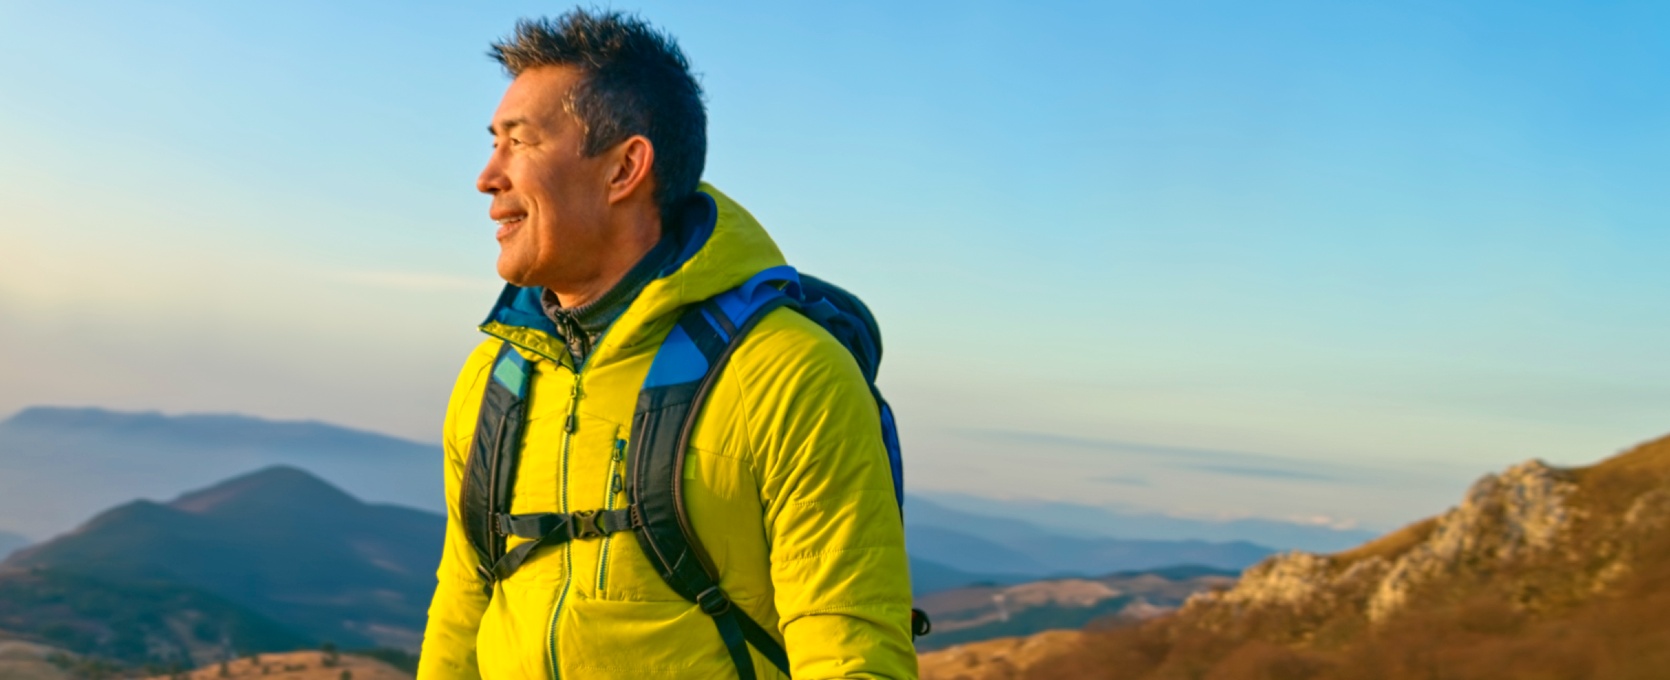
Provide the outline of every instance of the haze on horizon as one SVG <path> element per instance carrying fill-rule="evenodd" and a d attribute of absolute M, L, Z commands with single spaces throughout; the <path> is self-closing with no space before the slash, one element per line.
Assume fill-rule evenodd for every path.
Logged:
<path fill-rule="evenodd" d="M 1670 267 L 1670 73 L 1670 7 L 1660 3 L 1220 3 L 1148 3 L 843 3 L 835 7 L 649 2 L 631 6 L 678 37 L 704 79 L 712 120 L 707 178 L 752 210 L 799 268 L 839 282 L 869 300 L 887 333 L 882 385 L 901 415 L 912 489 L 1046 499 L 1200 516 L 1253 516 L 1383 528 L 1442 509 L 1477 475 L 1529 457 L 1578 465 L 1670 431 Z M 498 288 L 486 201 L 472 186 L 490 143 L 482 129 L 506 81 L 482 52 L 520 16 L 560 11 L 562 4 L 298 3 L 262 7 L 209 3 L 21 2 L 0 3 L 0 417 L 35 403 L 315 419 L 434 442 L 450 382 Z"/>

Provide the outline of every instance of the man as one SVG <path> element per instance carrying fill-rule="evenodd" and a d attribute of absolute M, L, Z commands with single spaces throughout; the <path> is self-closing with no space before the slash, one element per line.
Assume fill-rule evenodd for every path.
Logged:
<path fill-rule="evenodd" d="M 700 181 L 706 145 L 702 95 L 677 44 L 633 16 L 576 10 L 553 20 L 523 21 L 490 51 L 513 78 L 489 127 L 495 146 L 476 188 L 492 197 L 489 216 L 499 224 L 498 274 L 511 285 L 483 329 L 489 336 L 467 360 L 450 399 L 444 440 L 450 521 L 418 674 L 421 680 L 464 678 L 735 678 L 739 668 L 708 614 L 670 588 L 630 531 L 534 548 L 511 573 L 497 578 L 468 539 L 459 496 L 496 358 L 507 343 L 527 365 L 525 428 L 511 491 L 511 514 L 620 509 L 627 501 L 622 482 L 637 398 L 661 342 L 684 310 L 785 262 L 768 234 L 740 205 Z M 691 530 L 699 538 L 730 602 L 784 646 L 793 678 L 914 678 L 908 565 L 876 403 L 850 351 L 799 312 L 785 308 L 769 312 L 730 354 L 689 437 L 682 488 Z M 759 678 L 784 677 L 756 648 L 752 664 Z M 515 305 L 535 294 L 544 308 Z M 518 534 L 507 539 L 511 549 L 529 541 Z"/>

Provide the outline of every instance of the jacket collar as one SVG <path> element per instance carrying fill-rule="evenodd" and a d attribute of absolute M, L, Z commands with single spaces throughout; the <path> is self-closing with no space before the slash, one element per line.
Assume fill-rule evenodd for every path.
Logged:
<path fill-rule="evenodd" d="M 705 182 L 679 216 L 683 246 L 677 258 L 651 281 L 603 336 L 588 361 L 595 364 L 623 348 L 635 346 L 662 328 L 658 321 L 689 304 L 699 302 L 747 281 L 755 272 L 786 263 L 783 256 L 763 227 L 741 206 Z M 543 288 L 507 285 L 480 328 L 483 332 L 560 363 L 572 364 L 564 342 L 554 323 L 545 315 L 541 300 Z"/>

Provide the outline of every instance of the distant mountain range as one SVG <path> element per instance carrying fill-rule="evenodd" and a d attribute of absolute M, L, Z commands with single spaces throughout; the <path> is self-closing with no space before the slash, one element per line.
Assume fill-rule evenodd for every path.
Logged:
<path fill-rule="evenodd" d="M 1375 538 L 1379 533 L 1362 529 L 1263 519 L 1231 519 L 1217 520 L 1176 517 L 1152 512 L 1124 512 L 1086 505 L 1042 500 L 1006 500 L 943 492 L 927 492 L 912 494 L 907 510 L 919 504 L 932 504 L 932 508 L 907 512 L 907 517 L 940 508 L 989 517 L 1025 518 L 1027 522 L 1056 534 L 1073 537 L 1143 540 L 1230 542 L 1242 541 L 1287 550 L 1328 551 L 1341 550 Z"/>
<path fill-rule="evenodd" d="M 104 509 L 135 498 L 165 499 L 265 465 L 291 465 L 312 471 L 359 498 L 444 512 L 438 446 L 317 422 L 282 422 L 237 415 L 168 415 L 85 408 L 32 407 L 0 422 L 0 530 L 38 541 L 66 530 Z M 950 529 L 991 540 L 980 532 L 970 531 L 967 516 L 1016 519 L 1064 538 L 1234 543 L 1243 541 L 1276 549 L 1339 550 L 1374 537 L 1369 531 L 1261 519 L 1213 520 L 1179 518 L 1153 513 L 1135 513 L 1061 502 L 992 499 L 945 492 L 913 493 L 907 501 L 907 519 L 914 525 Z M 945 511 L 956 511 L 961 517 L 952 523 L 937 519 Z M 0 555 L 4 554 L 7 539 L 0 533 Z M 1084 574 L 1106 573 L 1105 567 Z"/>
<path fill-rule="evenodd" d="M 1103 537 L 1068 536 L 1022 520 L 957 511 L 917 497 L 908 498 L 905 516 L 908 546 L 913 557 L 967 571 L 1003 576 L 987 580 L 1010 582 L 1056 576 L 1091 576 L 1117 571 L 1134 571 L 1189 564 L 1237 571 L 1272 554 L 1275 550 L 1243 541 L 1217 543 L 1194 540 L 1131 540 Z"/>
<path fill-rule="evenodd" d="M 40 540 L 72 528 L 98 512 L 136 498 L 164 499 L 266 466 L 290 465 L 310 470 L 362 499 L 444 512 L 440 447 L 317 422 L 278 422 L 236 415 L 199 415 L 167 416 L 155 413 L 127 413 L 88 408 L 35 407 L 22 411 L 0 423 L 0 530 Z"/>
<path fill-rule="evenodd" d="M 200 640 L 234 648 L 208 650 L 220 654 L 249 647 L 272 649 L 281 640 L 330 641 L 345 647 L 416 647 L 420 639 L 445 530 L 442 515 L 388 505 L 369 505 L 296 468 L 275 466 L 164 502 L 134 501 L 104 512 L 75 531 L 15 553 L 0 564 L 0 596 L 10 592 L 11 601 L 0 600 L 0 611 L 18 614 L 8 618 L 0 614 L 0 629 L 35 633 L 75 651 L 127 658 L 159 646 L 202 656 Z M 52 618 L 25 606 L 32 593 L 73 585 L 81 591 L 103 593 L 90 609 L 59 606 Z M 99 627 L 109 625 L 112 611 L 134 619 L 127 632 L 134 649 L 85 649 L 101 646 Z M 165 615 L 173 599 L 188 609 L 215 612 L 194 618 L 205 625 L 198 636 L 181 638 Z M 141 594 L 143 602 L 121 603 Z M 63 634 L 79 628 L 87 635 Z"/>

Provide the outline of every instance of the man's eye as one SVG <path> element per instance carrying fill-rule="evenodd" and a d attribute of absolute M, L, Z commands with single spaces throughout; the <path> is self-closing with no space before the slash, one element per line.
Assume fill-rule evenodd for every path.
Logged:
<path fill-rule="evenodd" d="M 512 146 L 519 146 L 523 144 L 523 141 L 517 138 L 511 137 L 509 140 Z"/>

